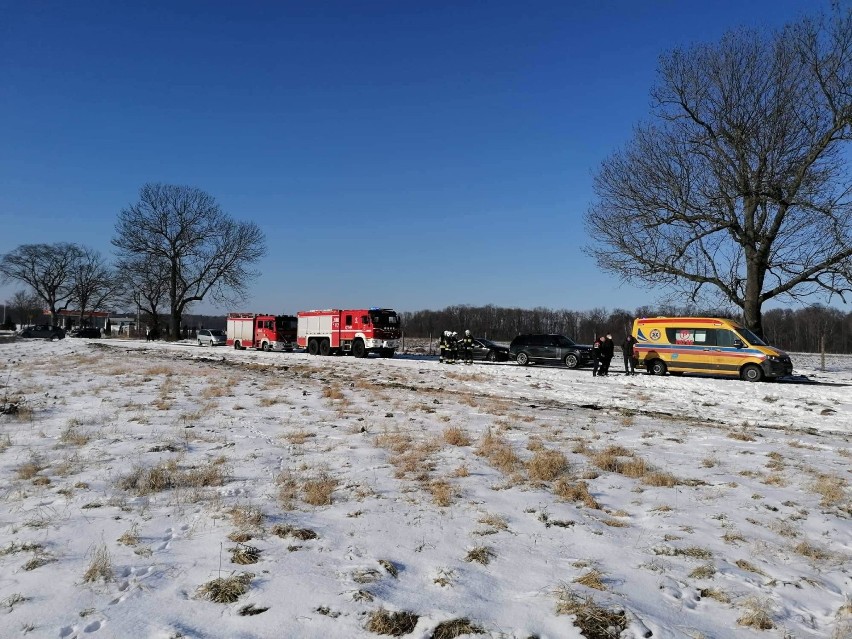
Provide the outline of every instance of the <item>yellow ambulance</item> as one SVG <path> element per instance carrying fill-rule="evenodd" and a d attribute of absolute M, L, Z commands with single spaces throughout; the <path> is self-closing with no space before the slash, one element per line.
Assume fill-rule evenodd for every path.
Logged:
<path fill-rule="evenodd" d="M 733 320 L 720 318 L 684 317 L 658 317 L 635 319 L 632 333 L 636 340 L 634 352 L 640 366 L 655 375 L 691 373 L 732 376 L 738 376 L 744 380 L 755 382 L 767 378 L 775 378 L 791 374 L 793 369 L 790 357 L 784 352 L 768 345 L 748 329 Z"/>

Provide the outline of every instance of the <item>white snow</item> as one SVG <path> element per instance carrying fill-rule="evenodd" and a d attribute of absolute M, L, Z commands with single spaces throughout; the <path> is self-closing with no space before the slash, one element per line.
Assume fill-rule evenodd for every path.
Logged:
<path fill-rule="evenodd" d="M 19 413 L 0 415 L 0 637 L 118 638 L 379 637 L 366 626 L 376 610 L 409 611 L 420 618 L 406 637 L 431 638 L 442 621 L 466 618 L 487 637 L 581 637 L 573 615 L 556 613 L 568 592 L 627 616 L 627 637 L 852 637 L 852 504 L 848 485 L 852 466 L 852 357 L 829 356 L 822 372 L 818 355 L 792 355 L 799 383 L 748 383 L 737 380 L 643 375 L 592 378 L 589 370 L 507 364 L 444 365 L 422 355 L 361 360 L 137 342 L 66 339 L 58 342 L 23 341 L 0 343 L 0 407 L 14 402 Z M 202 584 L 247 571 L 253 574 L 246 592 L 234 603 L 213 603 L 198 594 Z M 156 467 L 174 480 L 208 473 L 222 485 L 190 481 L 160 490 L 142 491 L 129 480 Z M 545 449 L 564 454 L 569 464 L 558 478 L 535 480 L 527 463 Z M 331 504 L 306 503 L 306 481 L 332 481 Z M 238 531 L 260 555 L 253 565 L 231 563 Z M 752 607 L 765 612 L 774 628 L 766 631 L 737 624 Z M 600 509 L 566 498 L 565 488 L 584 482 Z M 640 459 L 677 483 L 655 486 L 651 474 L 631 473 Z M 454 446 L 443 435 L 449 428 L 461 428 L 471 443 Z M 615 466 L 606 466 L 595 453 L 622 446 Z M 597 570 L 603 591 L 574 582 Z M 490 550 L 489 564 L 465 560 L 477 547 Z M 98 551 L 108 570 L 86 582 Z M 287 527 L 315 531 L 314 540 L 285 535 Z M 490 432 L 493 455 L 476 454 Z M 241 616 L 247 605 L 264 613 Z"/>

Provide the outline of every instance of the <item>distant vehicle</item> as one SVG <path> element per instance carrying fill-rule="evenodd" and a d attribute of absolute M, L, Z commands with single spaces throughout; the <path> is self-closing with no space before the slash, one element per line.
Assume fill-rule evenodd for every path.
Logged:
<path fill-rule="evenodd" d="M 591 362 L 592 358 L 592 347 L 588 345 L 581 345 L 562 335 L 554 334 L 523 334 L 513 339 L 509 348 L 509 356 L 523 366 L 533 363 L 553 363 L 562 362 L 569 368 L 573 369 Z"/>
<path fill-rule="evenodd" d="M 226 344 L 238 350 L 252 348 L 267 351 L 292 351 L 296 344 L 296 317 L 285 315 L 277 316 L 265 314 L 243 313 L 230 313 L 227 318 Z"/>
<path fill-rule="evenodd" d="M 197 333 L 197 342 L 198 346 L 207 346 L 211 347 L 216 346 L 225 346 L 227 341 L 226 333 L 220 329 L 199 329 Z"/>
<path fill-rule="evenodd" d="M 472 355 L 473 359 L 494 362 L 506 362 L 509 358 L 509 348 L 484 338 L 474 338 L 473 342 Z"/>
<path fill-rule="evenodd" d="M 64 339 L 66 335 L 65 331 L 61 328 L 48 325 L 35 325 L 23 329 L 19 332 L 19 336 L 23 338 L 41 338 L 53 340 L 56 339 Z"/>
<path fill-rule="evenodd" d="M 67 333 L 67 337 L 80 338 L 101 338 L 101 333 L 100 329 L 93 327 L 79 327 L 74 329 Z"/>
<path fill-rule="evenodd" d="M 654 375 L 693 373 L 732 376 L 738 376 L 745 381 L 756 382 L 766 378 L 775 378 L 792 374 L 793 366 L 788 354 L 767 344 L 752 332 L 733 320 L 721 318 L 657 317 L 635 319 L 633 327 L 633 334 L 637 341 L 633 350 L 641 366 Z"/>
<path fill-rule="evenodd" d="M 300 347 L 306 348 L 311 355 L 351 354 L 357 357 L 365 357 L 368 353 L 373 352 L 387 358 L 392 357 L 398 347 L 401 334 L 399 320 L 396 312 L 391 309 L 373 307 L 368 309 L 343 310 L 337 309 L 304 311 L 297 313 L 298 321 L 297 342 Z"/>

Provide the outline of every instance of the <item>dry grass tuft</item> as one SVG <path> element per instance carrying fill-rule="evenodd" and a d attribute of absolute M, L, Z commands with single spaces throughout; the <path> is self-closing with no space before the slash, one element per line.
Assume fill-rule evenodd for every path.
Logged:
<path fill-rule="evenodd" d="M 621 632 L 626 629 L 628 620 L 624 612 L 609 610 L 599 605 L 590 597 L 584 597 L 572 590 L 562 586 L 556 592 L 557 601 L 556 614 L 574 616 L 574 624 L 587 639 L 611 639 L 620 636 Z"/>
<path fill-rule="evenodd" d="M 452 484 L 448 481 L 439 479 L 429 483 L 429 491 L 435 504 L 442 507 L 446 507 L 451 505 L 456 494 L 455 490 Z"/>
<path fill-rule="evenodd" d="M 735 562 L 736 566 L 745 571 L 750 572 L 764 576 L 766 576 L 766 574 L 756 566 L 744 559 L 740 559 Z"/>
<path fill-rule="evenodd" d="M 527 467 L 528 473 L 531 479 L 539 481 L 552 481 L 556 479 L 568 469 L 568 461 L 564 454 L 558 451 L 552 450 L 538 450 L 527 463 Z"/>
<path fill-rule="evenodd" d="M 302 429 L 293 432 L 286 435 L 286 439 L 292 444 L 297 445 L 301 445 L 305 443 L 308 439 L 316 437 L 316 434 L 307 431 Z"/>
<path fill-rule="evenodd" d="M 463 463 L 459 466 L 452 472 L 452 476 L 457 477 L 468 477 L 470 474 L 469 470 L 466 464 Z"/>
<path fill-rule="evenodd" d="M 471 440 L 467 433 L 461 427 L 449 427 L 443 430 L 443 438 L 446 443 L 453 446 L 467 446 L 471 444 Z"/>
<path fill-rule="evenodd" d="M 826 507 L 836 505 L 842 502 L 845 497 L 846 479 L 839 476 L 824 474 L 819 474 L 810 485 L 810 489 L 822 497 L 820 505 Z"/>
<path fill-rule="evenodd" d="M 291 472 L 284 470 L 276 478 L 276 483 L 279 487 L 278 492 L 278 499 L 279 503 L 284 510 L 291 510 L 294 508 L 296 499 L 298 498 L 299 490 L 298 482 Z"/>
<path fill-rule="evenodd" d="M 742 626 L 750 627 L 762 630 L 768 630 L 774 628 L 774 624 L 771 617 L 772 609 L 771 601 L 767 599 L 755 597 L 750 597 L 742 602 L 743 612 L 742 616 L 737 619 L 737 623 Z"/>
<path fill-rule="evenodd" d="M 272 534 L 283 538 L 288 537 L 293 537 L 303 541 L 317 538 L 317 533 L 311 529 L 305 528 L 298 528 L 288 525 L 277 524 L 271 529 Z"/>
<path fill-rule="evenodd" d="M 138 533 L 138 524 L 133 524 L 130 529 L 124 532 L 117 540 L 120 544 L 128 546 L 134 546 L 140 543 L 140 537 Z"/>
<path fill-rule="evenodd" d="M 329 384 L 323 388 L 322 395 L 326 398 L 332 400 L 341 400 L 345 398 L 345 396 L 339 385 L 333 384 Z"/>
<path fill-rule="evenodd" d="M 699 595 L 703 598 L 707 598 L 715 600 L 721 603 L 727 604 L 731 602 L 730 596 L 723 591 L 717 588 L 708 588 L 704 589 L 699 589 Z"/>
<path fill-rule="evenodd" d="M 474 624 L 468 618 L 460 618 L 442 622 L 436 627 L 429 639 L 455 639 L 463 635 L 469 635 L 484 634 L 486 630 Z"/>
<path fill-rule="evenodd" d="M 319 477 L 305 481 L 302 489 L 303 495 L 303 499 L 307 504 L 315 506 L 323 506 L 332 504 L 332 494 L 338 485 L 338 481 L 334 478 L 327 474 L 323 474 Z"/>
<path fill-rule="evenodd" d="M 70 425 L 61 433 L 59 440 L 62 443 L 69 446 L 83 446 L 89 442 L 92 437 L 87 433 L 77 430 L 75 426 Z"/>
<path fill-rule="evenodd" d="M 504 517 L 497 515 L 488 514 L 478 519 L 479 523 L 486 525 L 498 530 L 508 530 L 508 523 Z"/>
<path fill-rule="evenodd" d="M 224 578 L 219 578 L 209 581 L 198 588 L 198 595 L 216 603 L 232 603 L 238 600 L 240 596 L 246 593 L 255 574 L 249 573 L 243 573 Z"/>
<path fill-rule="evenodd" d="M 702 579 L 708 579 L 713 577 L 717 572 L 715 567 L 713 563 L 708 563 L 694 569 L 694 570 L 689 573 L 689 578 Z"/>
<path fill-rule="evenodd" d="M 241 543 L 240 543 L 235 547 L 230 550 L 232 563 L 243 565 L 258 563 L 260 557 L 260 550 L 255 547 Z"/>
<path fill-rule="evenodd" d="M 607 590 L 603 580 L 604 575 L 596 569 L 593 569 L 574 579 L 574 582 L 590 588 L 602 591 Z"/>
<path fill-rule="evenodd" d="M 176 488 L 197 488 L 209 486 L 221 486 L 227 481 L 227 470 L 223 464 L 211 463 L 200 467 L 181 469 L 175 459 L 160 463 L 156 466 L 147 468 L 140 466 L 134 467 L 129 474 L 120 478 L 118 482 L 119 489 L 132 491 L 141 496 Z"/>
<path fill-rule="evenodd" d="M 490 464 L 505 474 L 511 474 L 517 470 L 522 464 L 521 460 L 515 453 L 510 445 L 504 440 L 498 436 L 494 435 L 489 428 L 484 435 L 476 452 L 477 455 L 484 457 L 488 460 Z"/>
<path fill-rule="evenodd" d="M 756 441 L 756 438 L 751 434 L 743 430 L 739 431 L 732 431 L 728 432 L 727 437 L 733 439 L 741 441 L 750 442 Z"/>
<path fill-rule="evenodd" d="M 382 608 L 380 608 L 369 615 L 365 628 L 367 631 L 379 634 L 396 636 L 400 636 L 411 633 L 417 624 L 419 617 L 413 613 L 405 611 L 395 612 L 391 613 Z"/>
<path fill-rule="evenodd" d="M 112 581 L 114 577 L 111 554 L 105 544 L 101 544 L 94 549 L 90 563 L 83 577 L 83 581 L 87 583 L 102 580 L 106 582 Z"/>
<path fill-rule="evenodd" d="M 24 480 L 32 480 L 39 472 L 47 467 L 47 465 L 38 455 L 32 455 L 29 461 L 26 462 L 19 466 L 15 471 L 18 478 Z"/>
<path fill-rule="evenodd" d="M 470 550 L 469 550 L 465 558 L 465 561 L 479 563 L 486 566 L 496 555 L 492 549 L 486 546 L 477 546 Z"/>
<path fill-rule="evenodd" d="M 810 544 L 807 542 L 802 542 L 794 547 L 796 553 L 814 560 L 824 560 L 830 558 L 831 554 L 825 550 L 817 546 Z"/>
<path fill-rule="evenodd" d="M 594 509 L 601 509 L 601 505 L 597 501 L 590 493 L 588 489 L 588 484 L 584 481 L 579 481 L 574 483 L 563 480 L 558 480 L 554 486 L 554 494 L 558 497 L 566 501 L 574 502 L 579 501 L 589 508 Z"/>
<path fill-rule="evenodd" d="M 390 575 L 394 578 L 398 578 L 398 569 L 392 561 L 384 559 L 377 560 L 381 567 Z"/>
<path fill-rule="evenodd" d="M 231 508 L 228 512 L 234 525 L 241 530 L 253 529 L 260 528 L 264 520 L 264 515 L 262 511 L 258 506 L 250 505 L 242 505 Z"/>

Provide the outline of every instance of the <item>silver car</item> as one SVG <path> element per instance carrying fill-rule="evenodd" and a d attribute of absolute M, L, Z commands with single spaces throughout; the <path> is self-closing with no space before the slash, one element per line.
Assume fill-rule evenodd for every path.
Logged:
<path fill-rule="evenodd" d="M 217 329 L 199 329 L 197 335 L 197 340 L 198 346 L 222 346 L 226 345 L 226 336 L 223 330 Z"/>

